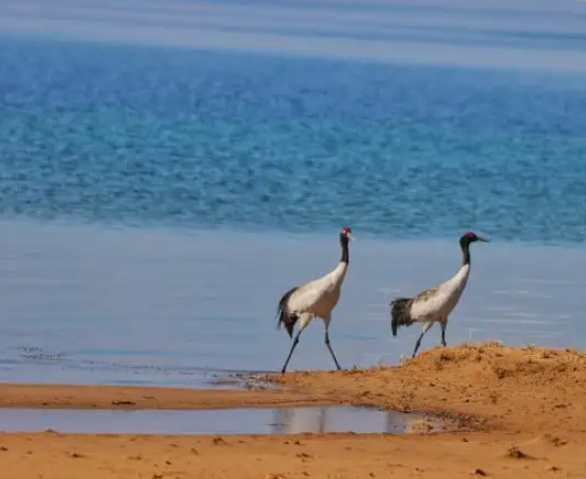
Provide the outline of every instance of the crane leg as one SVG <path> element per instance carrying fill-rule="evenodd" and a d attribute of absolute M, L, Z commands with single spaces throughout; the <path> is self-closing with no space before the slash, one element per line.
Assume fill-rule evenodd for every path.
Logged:
<path fill-rule="evenodd" d="M 414 351 L 412 357 L 413 358 L 415 357 L 418 350 L 421 344 L 421 342 L 425 333 L 426 332 L 422 332 L 418 338 L 416 343 Z"/>
<path fill-rule="evenodd" d="M 441 340 L 442 346 L 447 347 L 446 336 L 447 320 L 440 322 L 441 326 L 441 333 L 442 335 Z"/>
<path fill-rule="evenodd" d="M 289 362 L 297 345 L 299 342 L 299 338 L 303 330 L 301 328 L 296 335 L 293 341 L 293 343 L 288 356 L 282 369 L 281 373 L 285 373 Z"/>
<path fill-rule="evenodd" d="M 432 327 L 434 321 L 430 321 L 423 324 L 423 330 L 416 343 L 414 351 L 412 357 L 413 358 L 415 357 L 418 350 L 421 345 L 421 342 L 426 332 Z"/>
<path fill-rule="evenodd" d="M 338 370 L 342 370 L 338 362 L 330 343 L 328 328 L 326 326 L 325 337 L 325 343 L 333 359 Z"/>
<path fill-rule="evenodd" d="M 285 373 L 286 369 L 296 347 L 299 342 L 300 335 L 313 319 L 313 315 L 305 313 L 300 315 L 299 324 L 299 328 L 297 334 L 296 334 L 288 356 L 283 367 L 281 372 Z"/>

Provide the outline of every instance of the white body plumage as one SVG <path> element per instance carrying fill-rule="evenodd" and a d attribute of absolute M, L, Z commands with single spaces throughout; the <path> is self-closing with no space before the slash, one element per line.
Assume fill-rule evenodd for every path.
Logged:
<path fill-rule="evenodd" d="M 443 318 L 447 318 L 457 305 L 467 284 L 470 272 L 470 263 L 462 266 L 455 276 L 433 289 L 425 292 L 414 298 L 410 312 L 413 321 L 418 322 L 432 322 L 437 321 Z"/>
<path fill-rule="evenodd" d="M 295 337 L 289 354 L 282 369 L 285 372 L 290 359 L 299 341 L 299 336 L 315 317 L 323 319 L 325 327 L 325 343 L 338 369 L 341 369 L 330 344 L 328 331 L 331 320 L 331 315 L 340 298 L 342 285 L 346 276 L 349 262 L 349 255 L 348 242 L 352 237 L 350 228 L 343 228 L 340 234 L 340 242 L 342 254 L 339 264 L 329 273 L 320 278 L 311 281 L 301 286 L 293 288 L 285 293 L 280 299 L 278 308 L 279 326 L 284 325 L 288 333 L 292 337 L 293 329 L 297 323 L 298 331 Z"/>
<path fill-rule="evenodd" d="M 285 305 L 287 309 L 288 314 L 295 314 L 299 316 L 299 329 L 302 330 L 309 324 L 314 317 L 319 317 L 328 323 L 331 317 L 331 313 L 337 304 L 340 297 L 342 284 L 345 278 L 348 264 L 341 261 L 336 268 L 326 275 L 311 281 L 297 288 L 289 297 Z"/>
<path fill-rule="evenodd" d="M 435 322 L 440 322 L 442 329 L 442 345 L 446 346 L 446 329 L 449 316 L 457 305 L 466 287 L 470 273 L 470 244 L 477 241 L 487 242 L 489 241 L 471 232 L 468 232 L 460 238 L 460 245 L 463 255 L 462 266 L 452 278 L 431 289 L 422 292 L 412 298 L 397 298 L 391 302 L 392 332 L 393 336 L 397 335 L 398 328 L 402 326 L 409 326 L 416 322 L 423 323 L 423 330 L 417 341 L 413 355 L 415 356 L 420 345 L 424 334 L 430 329 Z"/>

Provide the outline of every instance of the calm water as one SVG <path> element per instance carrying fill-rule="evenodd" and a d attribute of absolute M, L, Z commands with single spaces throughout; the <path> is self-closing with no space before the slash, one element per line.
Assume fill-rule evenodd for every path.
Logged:
<path fill-rule="evenodd" d="M 49 429 L 64 433 L 123 433 L 146 434 L 287 434 L 337 432 L 376 433 L 380 432 L 398 434 L 413 432 L 415 422 L 424 419 L 437 431 L 442 429 L 441 422 L 420 414 L 390 412 L 367 408 L 345 407 L 316 407 L 292 408 L 204 410 L 191 411 L 153 410 L 123 411 L 103 410 L 0 409 L 0 429 L 5 432 L 37 432 Z"/>
<path fill-rule="evenodd" d="M 475 248 L 473 280 L 449 327 L 449 342 L 498 338 L 511 342 L 584 346 L 583 305 L 586 213 L 586 4 L 575 2 L 464 3 L 443 1 L 435 5 L 379 1 L 358 6 L 345 2 L 156 2 L 91 5 L 81 0 L 17 3 L 0 0 L 0 292 L 0 379 L 60 382 L 128 382 L 190 385 L 212 378 L 219 371 L 277 369 L 290 345 L 285 334 L 274 330 L 276 300 L 289 287 L 326 272 L 338 259 L 336 233 L 343 224 L 351 224 L 360 240 L 353 245 L 352 267 L 332 332 L 332 342 L 345 366 L 392 362 L 411 350 L 418 329 L 406 330 L 391 341 L 387 304 L 396 294 L 411 294 L 447 278 L 458 267 L 457 237 L 468 228 L 491 237 L 495 243 Z M 291 367 L 331 367 L 317 324 L 309 330 Z M 436 342 L 438 333 L 431 332 L 424 347 Z"/>
<path fill-rule="evenodd" d="M 3 296 L 0 306 L 0 374 L 3 379 L 18 381 L 123 383 L 181 385 L 199 385 L 229 372 L 279 370 L 291 345 L 286 332 L 276 330 L 275 308 L 280 295 L 293 285 L 329 271 L 339 259 L 337 230 L 330 237 L 306 234 L 150 230 L 145 228 L 128 229 L 9 221 L 0 223 L 0 290 Z M 536 343 L 546 345 L 583 347 L 586 330 L 582 292 L 586 287 L 586 250 L 496 243 L 474 245 L 472 277 L 462 302 L 449 320 L 448 343 L 500 339 L 512 344 Z M 391 241 L 370 240 L 355 232 L 359 239 L 352 244 L 350 269 L 331 329 L 332 344 L 343 367 L 398 363 L 401 354 L 410 354 L 420 327 L 402 330 L 398 338 L 391 338 L 388 302 L 397 295 L 411 294 L 447 278 L 458 268 L 461 259 L 456 237 L 453 242 Z M 290 366 L 294 369 L 330 369 L 334 365 L 323 343 L 323 327 L 317 321 L 307 329 Z M 439 342 L 439 329 L 432 329 L 424 342 L 425 349 Z"/>

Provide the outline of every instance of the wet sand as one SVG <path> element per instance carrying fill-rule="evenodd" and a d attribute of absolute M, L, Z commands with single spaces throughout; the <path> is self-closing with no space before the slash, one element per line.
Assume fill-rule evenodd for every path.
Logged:
<path fill-rule="evenodd" d="M 428 434 L 423 427 L 420 433 L 407 436 L 383 434 L 338 434 L 278 436 L 178 436 L 35 433 L 0 434 L 0 459 L 6 477 L 33 478 L 188 478 L 268 478 L 337 477 L 341 478 L 402 477 L 456 478 L 461 477 L 583 477 L 586 472 L 586 459 L 583 453 L 586 443 L 586 356 L 575 351 L 532 348 L 509 348 L 494 344 L 478 344 L 444 349 L 436 348 L 399 367 L 335 372 L 301 372 L 263 377 L 296 390 L 202 391 L 148 388 L 34 386 L 0 385 L 1 404 L 16 407 L 133 407 L 198 408 L 306 403 L 371 404 L 399 410 L 428 410 L 455 419 L 458 432 Z M 130 401 L 136 404 L 111 404 L 116 401 Z"/>
<path fill-rule="evenodd" d="M 187 409 L 216 409 L 240 407 L 290 406 L 336 404 L 334 399 L 318 393 L 309 393 L 293 390 L 227 390 L 118 386 L 66 385 L 0 384 L 0 407 L 70 409 L 166 409 L 170 410 Z"/>

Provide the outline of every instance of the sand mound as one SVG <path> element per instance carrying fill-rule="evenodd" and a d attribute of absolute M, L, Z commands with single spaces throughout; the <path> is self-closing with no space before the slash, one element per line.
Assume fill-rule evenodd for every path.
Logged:
<path fill-rule="evenodd" d="M 433 411 L 453 416 L 474 429 L 494 428 L 498 429 L 533 430 L 548 424 L 571 430 L 586 430 L 586 355 L 574 350 L 558 350 L 533 347 L 513 348 L 493 343 L 465 344 L 450 348 L 436 347 L 399 366 L 335 372 L 301 372 L 269 376 L 264 379 L 302 388 L 306 391 L 337 397 L 342 401 L 355 404 L 375 404 L 398 410 L 420 410 Z"/>
<path fill-rule="evenodd" d="M 465 344 L 455 348 L 435 348 L 412 360 L 407 361 L 403 367 L 407 370 L 413 370 L 419 373 L 426 371 L 434 372 L 441 371 L 452 373 L 455 369 L 460 373 L 478 375 L 486 380 L 492 380 L 494 375 L 499 380 L 507 379 L 514 381 L 558 381 L 568 379 L 568 375 L 575 379 L 586 378 L 586 355 L 570 350 L 543 349 L 534 347 L 518 348 L 505 347 L 498 343 Z"/>

